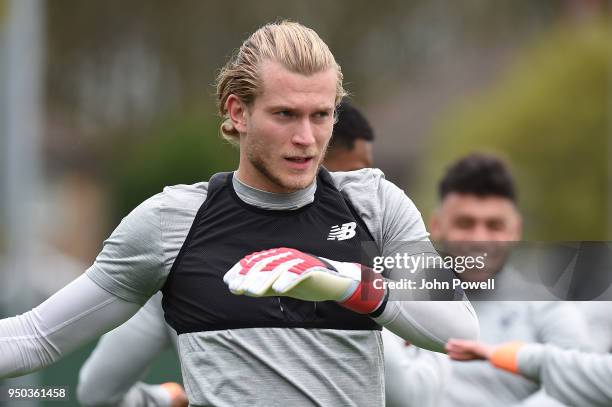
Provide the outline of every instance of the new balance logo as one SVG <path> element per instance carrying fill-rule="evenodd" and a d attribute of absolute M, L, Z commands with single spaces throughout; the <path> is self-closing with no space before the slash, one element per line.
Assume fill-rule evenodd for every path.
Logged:
<path fill-rule="evenodd" d="M 329 234 L 326 240 L 345 240 L 350 239 L 356 235 L 356 222 L 348 222 L 350 223 L 345 223 L 340 226 L 336 225 L 332 226 Z"/>

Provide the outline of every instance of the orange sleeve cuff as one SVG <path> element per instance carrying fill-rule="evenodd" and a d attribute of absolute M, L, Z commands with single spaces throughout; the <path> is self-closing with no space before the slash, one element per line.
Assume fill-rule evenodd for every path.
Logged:
<path fill-rule="evenodd" d="M 501 345 L 496 348 L 493 352 L 490 358 L 490 362 L 496 367 L 518 374 L 519 373 L 518 366 L 518 357 L 517 357 L 519 349 L 525 344 L 521 342 L 510 342 Z"/>

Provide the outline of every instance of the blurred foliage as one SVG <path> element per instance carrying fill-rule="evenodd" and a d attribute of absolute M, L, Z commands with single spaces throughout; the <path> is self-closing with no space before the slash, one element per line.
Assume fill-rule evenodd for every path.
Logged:
<path fill-rule="evenodd" d="M 405 78 L 436 63 L 452 49 L 507 40 L 515 41 L 547 24 L 562 12 L 563 4 L 555 0 L 500 0 L 493 4 L 485 0 L 450 2 L 443 0 L 388 0 L 382 8 L 376 1 L 360 0 L 289 2 L 282 0 L 236 1 L 230 6 L 224 1 L 177 0 L 170 2 L 161 0 L 101 1 L 62 0 L 47 3 L 47 79 L 48 83 L 47 96 L 51 105 L 73 110 L 99 125 L 108 125 L 110 110 L 122 108 L 118 101 L 127 104 L 123 109 L 143 109 L 142 105 L 150 103 L 152 112 L 167 111 L 181 104 L 198 103 L 210 89 L 215 73 L 249 33 L 265 23 L 285 18 L 298 21 L 315 29 L 329 45 L 342 66 L 349 89 L 362 97 L 394 91 Z M 129 102 L 144 91 L 163 96 Z M 132 114 L 129 120 L 138 121 L 137 115 Z M 515 30 L 520 21 L 521 30 Z"/>
<path fill-rule="evenodd" d="M 167 119 L 155 125 L 145 137 L 128 137 L 124 134 L 116 137 L 112 146 L 108 151 L 112 156 L 104 161 L 109 164 L 107 179 L 111 194 L 111 223 L 127 214 L 144 200 L 162 191 L 165 186 L 179 184 L 190 184 L 208 180 L 212 174 L 222 171 L 231 171 L 238 167 L 238 150 L 220 137 L 218 126 L 220 121 L 216 118 L 197 115 L 186 115 Z"/>
<path fill-rule="evenodd" d="M 8 7 L 7 0 L 0 0 L 0 27 L 4 24 L 6 16 L 7 16 Z"/>
<path fill-rule="evenodd" d="M 178 133 L 165 123 L 166 135 L 153 129 L 154 141 L 135 129 L 145 128 L 158 117 L 199 106 L 201 114 L 212 115 L 214 76 L 230 55 L 252 31 L 264 23 L 285 18 L 299 21 L 315 29 L 329 45 L 343 69 L 346 85 L 362 106 L 388 101 L 397 92 L 411 93 L 424 79 L 425 84 L 455 73 L 454 68 L 477 55 L 478 61 L 464 66 L 478 73 L 482 65 L 495 65 L 496 54 L 519 47 L 534 37 L 543 41 L 524 53 L 502 84 L 449 113 L 436 130 L 429 156 L 420 151 L 421 142 L 406 142 L 430 165 L 419 179 L 428 184 L 422 202 L 433 204 L 433 182 L 448 162 L 467 150 L 486 148 L 504 152 L 516 166 L 529 237 L 599 238 L 603 236 L 605 204 L 603 141 L 605 130 L 606 77 L 605 38 L 610 33 L 602 28 L 591 30 L 560 26 L 556 32 L 545 36 L 552 24 L 595 14 L 610 15 L 608 2 L 507 0 L 466 0 L 454 3 L 443 0 L 386 1 L 385 6 L 366 0 L 291 2 L 275 0 L 225 2 L 190 0 L 148 0 L 89 2 L 65 0 L 46 3 L 46 96 L 49 116 L 58 121 L 60 130 L 75 140 L 88 137 L 106 140 L 108 133 L 120 132 L 122 136 L 116 143 L 123 166 L 111 172 L 116 215 L 123 215 L 137 203 L 160 190 L 162 185 L 208 179 L 209 170 L 196 166 L 165 173 L 177 164 L 161 153 L 177 149 L 169 140 L 180 139 L 181 119 L 174 119 Z M 201 121 L 204 138 L 185 138 L 186 156 L 222 145 L 215 126 Z M 422 92 L 425 97 L 446 99 L 458 88 L 450 79 L 444 88 L 431 87 Z M 541 186 L 551 187 L 560 174 L 566 175 L 567 185 L 559 185 L 558 203 L 548 205 L 557 190 L 540 197 Z M 408 122 L 394 129 L 409 135 L 421 129 L 417 124 Z M 167 164 L 153 168 L 140 158 L 142 152 Z M 205 160 L 218 169 L 224 160 L 216 156 Z M 405 98 L 412 108 L 421 106 L 414 100 Z M 436 108 L 425 105 L 430 113 L 437 116 Z M 395 103 L 390 109 L 402 109 L 401 104 Z M 560 166 L 569 171 L 571 175 L 559 172 Z M 187 167 L 188 159 L 177 162 Z M 450 69 L 438 72 L 439 65 Z M 123 157 L 127 149 L 133 156 Z"/>
<path fill-rule="evenodd" d="M 606 20 L 585 24 L 567 24 L 558 26 L 531 47 L 520 54 L 516 62 L 495 86 L 483 94 L 476 95 L 452 109 L 441 120 L 429 142 L 429 162 L 421 178 L 419 208 L 432 208 L 436 194 L 434 190 L 445 168 L 453 161 L 469 152 L 477 150 L 498 153 L 505 157 L 513 170 L 519 190 L 519 206 L 525 218 L 525 238 L 533 240 L 606 240 L 607 218 L 610 207 L 608 173 L 610 124 L 611 30 Z"/>

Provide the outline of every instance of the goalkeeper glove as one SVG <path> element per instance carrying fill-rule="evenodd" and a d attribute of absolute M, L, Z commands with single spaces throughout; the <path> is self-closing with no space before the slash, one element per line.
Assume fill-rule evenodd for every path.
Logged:
<path fill-rule="evenodd" d="M 355 263 L 339 262 L 311 255 L 289 248 L 277 248 L 253 253 L 246 256 L 233 266 L 224 276 L 224 282 L 228 285 L 231 292 L 237 295 L 246 295 L 255 297 L 276 296 L 285 296 L 308 301 L 321 301 L 334 300 L 346 308 L 358 313 L 367 314 L 378 310 L 385 301 L 386 291 L 383 287 L 383 279 L 370 269 Z"/>

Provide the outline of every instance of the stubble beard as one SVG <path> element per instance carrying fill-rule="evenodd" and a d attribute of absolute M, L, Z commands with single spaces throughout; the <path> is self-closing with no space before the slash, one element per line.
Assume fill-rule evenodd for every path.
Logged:
<path fill-rule="evenodd" d="M 257 147 L 255 147 L 247 150 L 247 158 L 253 167 L 272 183 L 281 188 L 287 192 L 294 192 L 307 187 L 311 184 L 319 169 L 322 161 L 322 156 L 316 165 L 317 169 L 313 175 L 307 179 L 303 177 L 292 177 L 289 173 L 286 180 L 278 172 L 271 168 L 269 160 L 266 160 Z"/>

